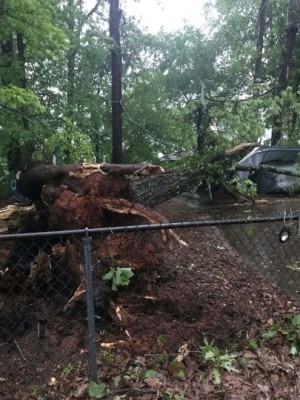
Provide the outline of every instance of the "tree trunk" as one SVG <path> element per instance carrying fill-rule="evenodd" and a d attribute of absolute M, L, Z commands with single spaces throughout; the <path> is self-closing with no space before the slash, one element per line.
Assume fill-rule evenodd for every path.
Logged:
<path fill-rule="evenodd" d="M 7 86 L 13 83 L 13 78 L 11 75 L 11 68 L 13 63 L 14 57 L 14 42 L 12 37 L 6 41 L 1 41 L 1 55 L 3 66 L 4 71 L 1 77 L 2 85 Z M 20 147 L 15 141 L 11 141 L 8 146 L 7 153 L 7 160 L 8 168 L 9 172 L 15 172 L 23 166 L 23 161 L 21 155 Z"/>
<path fill-rule="evenodd" d="M 207 108 L 203 105 L 202 104 L 197 107 L 196 116 L 196 122 L 197 142 L 197 152 L 199 153 L 203 153 L 205 148 L 207 131 Z"/>
<path fill-rule="evenodd" d="M 23 34 L 17 31 L 17 44 L 18 58 L 20 70 L 20 84 L 21 88 L 25 89 L 27 88 L 26 65 L 25 67 L 26 62 L 25 49 L 26 48 Z M 29 139 L 26 142 L 24 146 L 24 152 L 23 159 L 25 160 L 25 164 L 27 165 L 31 164 L 32 160 L 32 155 L 35 150 L 35 145 L 34 141 L 30 139 L 30 135 L 28 135 Z M 24 116 L 23 115 L 22 120 L 23 126 L 25 131 L 29 133 L 30 127 L 29 119 Z"/>
<path fill-rule="evenodd" d="M 255 62 L 254 79 L 253 77 L 254 82 L 262 78 L 262 55 L 264 43 L 264 39 L 266 27 L 266 12 L 268 1 L 269 0 L 261 0 L 260 7 L 259 6 L 258 25 L 257 39 L 256 48 L 256 57 Z"/>
<path fill-rule="evenodd" d="M 26 61 L 25 50 L 25 42 L 23 34 L 17 31 L 15 40 L 12 36 L 7 42 L 1 42 L 1 49 L 4 61 L 3 66 L 8 69 L 4 74 L 3 72 L 2 83 L 5 86 L 12 84 L 19 86 L 25 90 L 27 87 L 26 70 L 25 65 Z M 29 163 L 31 160 L 31 156 L 35 148 L 34 142 L 29 139 L 27 139 L 23 147 L 16 136 L 8 145 L 7 154 L 7 158 L 8 170 L 15 173 L 23 167 L 25 163 Z M 22 115 L 22 123 L 24 131 L 29 131 L 29 119 Z M 13 63 L 17 63 L 18 69 L 12 68 Z M 13 76 L 11 73 L 11 68 L 15 71 Z"/>
<path fill-rule="evenodd" d="M 11 74 L 11 68 L 13 63 L 14 53 L 14 44 L 13 39 L 12 37 L 5 41 L 1 41 L 1 49 L 2 67 L 4 68 L 4 72 L 1 77 L 1 79 L 3 86 L 7 86 L 13 82 Z"/>
<path fill-rule="evenodd" d="M 121 55 L 120 32 L 120 25 L 121 11 L 119 7 L 119 0 L 110 0 L 109 25 L 109 32 L 113 42 L 111 53 L 111 65 L 112 87 L 111 93 L 112 105 L 112 163 L 122 163 L 122 107 L 121 103 L 122 97 L 122 89 L 121 82 L 122 74 Z"/>
<path fill-rule="evenodd" d="M 41 196 L 45 186 L 58 187 L 62 184 L 71 187 L 74 192 L 77 192 L 81 190 L 80 186 L 81 182 L 77 180 L 99 172 L 105 175 L 115 175 L 121 176 L 133 174 L 136 176 L 149 176 L 149 175 L 162 173 L 163 169 L 159 166 L 148 164 L 112 164 L 102 163 L 98 164 L 92 163 L 85 163 L 81 164 L 50 165 L 42 164 L 32 165 L 30 168 L 23 172 L 19 172 L 17 176 L 17 191 L 24 196 L 34 201 L 41 199 Z M 52 192 L 51 195 L 56 195 L 57 193 Z"/>
<path fill-rule="evenodd" d="M 67 87 L 66 91 L 67 97 L 67 117 L 72 120 L 74 115 L 74 109 L 75 103 L 74 99 L 75 89 L 75 72 L 76 56 L 78 51 L 78 47 L 79 39 L 78 34 L 80 37 L 80 30 L 76 29 L 76 20 L 74 10 L 74 0 L 68 0 L 67 6 L 68 10 L 67 24 L 69 32 L 70 38 L 70 47 L 67 54 Z"/>
<path fill-rule="evenodd" d="M 76 2 L 73 0 L 68 0 L 67 5 L 67 24 L 69 32 L 70 43 L 70 47 L 67 56 L 67 117 L 73 120 L 76 113 L 76 100 L 75 96 L 76 90 L 75 86 L 76 78 L 76 59 L 78 52 L 80 48 L 80 43 L 82 30 L 84 25 L 88 20 L 97 10 L 100 4 L 100 0 L 97 0 L 95 4 L 87 14 L 83 14 L 83 1 L 79 2 L 79 12 L 76 8 Z"/>
<path fill-rule="evenodd" d="M 292 64 L 292 60 L 294 49 L 295 41 L 298 31 L 299 27 L 300 7 L 300 0 L 289 0 L 287 16 L 287 22 L 285 40 L 281 53 L 281 57 L 279 69 L 278 85 L 275 91 L 275 95 L 279 96 L 281 92 L 287 88 L 289 79 L 289 72 Z M 272 136 L 271 141 L 271 145 L 276 145 L 280 140 L 282 136 L 282 113 L 280 112 L 275 115 L 273 122 Z"/>

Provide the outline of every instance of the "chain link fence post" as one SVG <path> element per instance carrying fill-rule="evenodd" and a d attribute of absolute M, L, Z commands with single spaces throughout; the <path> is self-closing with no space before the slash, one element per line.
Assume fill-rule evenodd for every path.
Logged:
<path fill-rule="evenodd" d="M 94 300 L 93 282 L 92 271 L 93 266 L 92 263 L 92 251 L 91 246 L 92 240 L 90 236 L 88 236 L 88 228 L 86 228 L 86 236 L 82 240 L 83 244 L 84 256 L 85 282 L 86 288 L 86 304 L 87 312 L 88 334 L 88 354 L 89 372 L 91 381 L 97 382 L 97 360 L 96 356 L 95 325 Z"/>

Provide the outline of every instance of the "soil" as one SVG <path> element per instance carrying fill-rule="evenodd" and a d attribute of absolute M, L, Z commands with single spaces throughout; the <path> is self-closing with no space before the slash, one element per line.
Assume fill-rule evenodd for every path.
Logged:
<path fill-rule="evenodd" d="M 130 285 L 116 293 L 110 293 L 97 277 L 102 276 L 103 272 L 99 266 L 94 271 L 96 291 L 100 298 L 96 299 L 96 310 L 98 381 L 104 384 L 101 398 L 112 399 L 300 399 L 299 356 L 289 356 L 289 343 L 278 334 L 269 342 L 262 341 L 262 335 L 276 320 L 286 326 L 286 313 L 299 314 L 298 302 L 280 291 L 243 260 L 218 227 L 183 229 L 177 232 L 189 246 L 173 244 L 173 248 L 158 256 L 159 263 L 149 259 L 149 267 L 139 268 L 138 246 L 133 250 L 138 268 Z M 9 304 L 20 312 L 14 314 L 13 327 L 8 326 L 0 344 L 0 398 L 5 400 L 24 399 L 89 399 L 88 395 L 87 334 L 84 303 L 76 302 L 75 306 L 65 311 L 66 297 L 55 295 L 43 296 L 42 290 L 35 296 L 28 292 L 0 293 L 0 312 Z M 156 210 L 171 221 L 186 221 L 213 218 L 207 210 L 190 206 L 179 197 L 160 205 Z M 200 348 L 205 340 L 222 351 L 228 350 L 229 354 L 235 354 L 234 370 L 218 369 L 221 375 L 221 382 L 216 384 L 213 368 L 217 363 L 206 363 Z M 151 233 L 155 248 L 161 249 L 161 233 Z M 15 328 L 13 339 L 8 333 Z M 7 322 L 0 313 L 1 323 Z M 108 297 L 102 298 L 100 293 L 107 293 Z M 137 241 L 140 234 L 136 233 Z"/>

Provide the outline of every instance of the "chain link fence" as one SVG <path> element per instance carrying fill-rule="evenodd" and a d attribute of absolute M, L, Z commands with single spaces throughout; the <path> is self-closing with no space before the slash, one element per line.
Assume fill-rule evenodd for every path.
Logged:
<path fill-rule="evenodd" d="M 66 369 L 80 353 L 83 363 L 87 363 L 91 380 L 96 381 L 99 374 L 97 359 L 100 343 L 109 343 L 130 340 L 132 352 L 139 348 L 148 352 L 155 349 L 154 343 L 150 350 L 140 343 L 153 343 L 160 334 L 167 333 L 175 339 L 169 341 L 169 346 L 175 348 L 184 340 L 197 340 L 204 335 L 211 335 L 215 341 L 228 340 L 238 333 L 243 334 L 253 322 L 266 317 L 268 310 L 277 315 L 282 303 L 278 296 L 297 304 L 300 298 L 300 253 L 299 216 L 295 215 L 287 219 L 281 217 L 228 220 L 195 221 L 156 225 L 145 225 L 53 232 L 4 235 L 0 236 L 0 352 L 0 377 L 6 381 L 16 381 L 16 374 L 21 383 L 32 386 L 37 378 L 43 377 L 43 366 L 46 360 L 45 374 L 49 372 L 49 367 Z M 167 250 L 161 243 L 167 229 L 173 229 L 182 243 L 175 242 L 172 249 Z M 283 228 L 291 236 L 285 243 L 281 243 L 279 235 Z M 123 267 L 131 268 L 134 273 L 132 278 L 121 275 Z M 104 274 L 114 271 L 109 279 L 103 279 Z M 256 311 L 259 306 L 259 318 Z"/>

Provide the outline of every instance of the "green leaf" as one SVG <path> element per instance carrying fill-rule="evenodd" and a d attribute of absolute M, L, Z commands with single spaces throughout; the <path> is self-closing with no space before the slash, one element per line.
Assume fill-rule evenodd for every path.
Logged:
<path fill-rule="evenodd" d="M 280 329 L 280 325 L 278 323 L 274 323 L 268 331 L 267 331 L 262 334 L 262 338 L 267 340 L 270 339 L 275 336 L 275 335 Z"/>
<path fill-rule="evenodd" d="M 109 280 L 113 279 L 114 275 L 114 273 L 112 269 L 111 271 L 104 275 L 103 278 L 105 280 Z"/>
<path fill-rule="evenodd" d="M 221 383 L 221 376 L 220 372 L 218 368 L 213 368 L 212 373 L 212 374 L 214 378 L 214 383 L 218 385 L 219 384 Z"/>
<path fill-rule="evenodd" d="M 300 314 L 296 314 L 298 315 L 294 315 L 292 318 L 292 325 L 295 326 L 300 326 Z"/>
<path fill-rule="evenodd" d="M 298 351 L 297 345 L 294 343 L 293 343 L 290 348 L 289 353 L 290 354 L 294 356 L 297 355 Z"/>
<path fill-rule="evenodd" d="M 204 354 L 204 359 L 207 360 L 213 360 L 215 357 L 215 352 L 211 350 L 207 350 L 209 351 L 205 351 Z"/>
<path fill-rule="evenodd" d="M 114 386 L 117 387 L 118 387 L 120 383 L 122 378 L 120 377 L 122 376 L 118 375 L 114 378 Z"/>
<path fill-rule="evenodd" d="M 116 291 L 118 286 L 125 286 L 129 284 L 131 278 L 134 274 L 131 268 L 123 268 L 117 267 L 119 268 L 111 268 L 110 272 L 109 272 L 103 276 L 104 281 L 105 280 L 112 280 L 112 290 Z"/>
<path fill-rule="evenodd" d="M 152 378 L 156 376 L 157 372 L 154 370 L 147 370 L 144 374 L 144 378 Z"/>
<path fill-rule="evenodd" d="M 173 359 L 170 363 L 168 367 L 168 371 L 172 374 L 181 378 L 185 377 L 185 372 L 183 363 L 178 361 L 175 359 Z"/>
<path fill-rule="evenodd" d="M 247 233 L 248 237 L 251 237 L 249 238 L 253 237 L 254 233 L 254 230 L 252 226 L 249 226 L 247 229 Z"/>
<path fill-rule="evenodd" d="M 163 346 L 166 344 L 167 340 L 167 339 L 166 335 L 159 335 L 157 339 L 157 341 L 158 345 Z"/>
<path fill-rule="evenodd" d="M 104 397 L 107 393 L 107 388 L 105 384 L 103 383 L 101 383 L 99 384 L 93 381 L 92 380 L 89 386 L 89 396 L 92 397 L 96 398 L 100 398 Z"/>
<path fill-rule="evenodd" d="M 134 274 L 131 268 L 120 268 L 120 277 L 119 275 L 120 283 L 118 284 L 123 285 L 128 285 L 130 281 L 131 277 L 133 277 Z"/>

